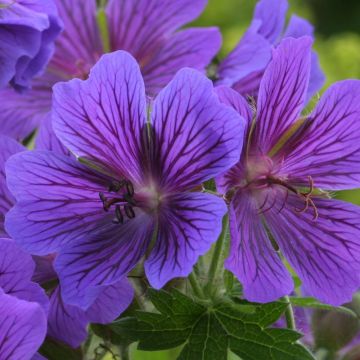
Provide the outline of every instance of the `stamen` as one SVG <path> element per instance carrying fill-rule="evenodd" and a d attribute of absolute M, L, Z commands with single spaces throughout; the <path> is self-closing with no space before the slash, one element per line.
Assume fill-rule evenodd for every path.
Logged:
<path fill-rule="evenodd" d="M 116 216 L 114 220 L 113 221 L 114 224 L 123 224 L 124 220 L 123 213 L 122 215 L 121 207 L 118 205 L 116 205 L 115 210 L 115 216 Z"/>
<path fill-rule="evenodd" d="M 131 205 L 127 204 L 124 207 L 125 212 L 128 218 L 130 219 L 135 218 L 135 213 Z"/>

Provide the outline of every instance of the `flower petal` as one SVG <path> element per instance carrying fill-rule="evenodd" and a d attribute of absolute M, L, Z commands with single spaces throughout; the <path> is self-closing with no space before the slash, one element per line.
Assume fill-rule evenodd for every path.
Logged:
<path fill-rule="evenodd" d="M 261 149 L 265 154 L 270 151 L 285 132 L 297 119 L 304 104 L 307 89 L 309 80 L 311 55 L 311 47 L 312 41 L 310 37 L 303 37 L 299 39 L 287 38 L 281 42 L 279 46 L 273 52 L 273 57 L 265 72 L 261 82 L 258 100 L 258 114 L 254 136 L 257 147 Z"/>
<path fill-rule="evenodd" d="M 15 141 L 7 137 L 0 135 L 0 237 L 7 237 L 6 232 L 4 228 L 4 223 L 5 215 L 13 205 L 15 201 L 14 197 L 12 195 L 8 189 L 6 182 L 5 168 L 5 164 L 8 159 L 14 154 L 26 150 L 23 146 Z"/>
<path fill-rule="evenodd" d="M 243 285 L 244 291 L 244 296 L 247 300 L 257 302 L 270 302 L 290 293 L 293 289 L 293 283 L 292 279 L 272 245 L 266 231 L 261 219 L 256 201 L 247 191 L 236 194 L 231 203 L 229 213 L 231 244 L 229 257 L 226 259 L 225 266 L 228 270 L 235 274 Z"/>
<path fill-rule="evenodd" d="M 50 296 L 50 309 L 48 317 L 48 335 L 52 338 L 65 343 L 74 348 L 78 348 L 87 337 L 87 326 L 89 322 L 84 311 L 78 307 L 66 304 L 62 300 L 59 286 L 57 286 Z"/>
<path fill-rule="evenodd" d="M 310 100 L 313 95 L 323 86 L 325 80 L 325 76 L 320 66 L 317 54 L 312 50 L 311 61 L 311 67 L 309 83 L 307 94 L 306 103 Z M 306 20 L 296 15 L 292 15 L 284 35 L 284 37 L 288 37 L 299 38 L 305 35 L 312 36 L 310 37 L 314 38 L 314 27 Z"/>
<path fill-rule="evenodd" d="M 67 242 L 97 227 L 99 222 L 106 217 L 101 200 L 99 198 L 99 193 L 107 189 L 108 184 L 105 179 L 86 168 L 68 156 L 42 151 L 27 151 L 13 156 L 7 163 L 7 174 L 9 188 L 17 200 L 16 206 L 7 213 L 5 226 L 8 233 L 16 240 L 19 245 L 31 253 L 38 255 L 46 255 L 57 251 Z"/>
<path fill-rule="evenodd" d="M 88 0 L 84 1 L 78 0 L 56 0 L 56 4 L 58 8 L 59 14 L 64 23 L 64 30 L 56 42 L 56 50 L 49 66 L 49 68 L 68 76 L 72 75 L 73 77 L 85 75 L 96 62 L 103 52 L 103 49 L 97 24 L 96 17 L 97 9 L 96 0 Z"/>
<path fill-rule="evenodd" d="M 76 239 L 63 248 L 55 261 L 55 268 L 59 276 L 62 289 L 62 294 L 63 300 L 67 303 L 78 306 L 84 309 L 88 309 L 103 290 L 104 285 L 111 285 L 117 282 L 133 268 L 145 253 L 151 239 L 151 235 L 154 227 L 152 218 L 143 213 L 138 213 L 135 218 L 128 220 L 123 225 L 106 223 L 95 231 L 82 238 Z"/>
<path fill-rule="evenodd" d="M 158 289 L 165 285 L 168 281 L 176 277 L 186 277 L 192 270 L 193 265 L 197 262 L 198 258 L 206 253 L 217 239 L 222 230 L 222 218 L 226 212 L 226 207 L 224 201 L 210 194 L 192 193 L 185 193 L 172 196 L 167 206 L 160 216 L 158 234 L 155 246 L 145 264 L 145 271 L 151 286 Z"/>
<path fill-rule="evenodd" d="M 146 86 L 147 93 L 151 95 L 157 94 L 173 78 L 177 71 L 184 67 L 190 67 L 198 70 L 202 72 L 219 50 L 221 46 L 221 35 L 218 28 L 193 28 L 178 32 L 171 36 L 161 48 L 156 53 L 142 69 Z"/>
<path fill-rule="evenodd" d="M 111 49 L 116 50 L 122 49 L 130 52 L 140 63 L 144 62 L 155 53 L 170 34 L 183 25 L 193 20 L 201 14 L 208 0 L 147 0 L 127 1 L 109 0 L 106 12 L 109 20 L 109 24 L 111 43 Z"/>
<path fill-rule="evenodd" d="M 360 80 L 346 80 L 335 84 L 326 91 L 313 113 L 308 117 L 308 127 L 300 140 L 292 147 L 292 151 L 285 159 L 282 171 L 294 182 L 308 185 L 310 175 L 314 181 L 316 187 L 332 190 L 355 188 L 360 186 L 360 165 L 359 161 L 360 149 L 360 127 L 359 123 L 360 113 Z"/>
<path fill-rule="evenodd" d="M 264 70 L 264 69 L 271 59 L 271 46 L 270 42 L 258 33 L 260 25 L 260 22 L 254 21 L 233 51 L 220 63 L 218 70 L 219 80 L 215 83 L 218 85 L 222 85 L 244 87 L 242 83 L 249 76 L 256 72 Z M 247 94 L 247 92 L 240 92 L 243 94 Z"/>
<path fill-rule="evenodd" d="M 3 359 L 15 359 L 30 360 L 42 343 L 45 338 L 46 332 L 46 317 L 44 312 L 38 304 L 18 299 L 15 297 L 4 294 L 0 294 L 0 311 L 1 315 L 0 330 L 0 354 Z"/>
<path fill-rule="evenodd" d="M 187 69 L 182 69 L 165 89 L 163 89 L 155 100 L 152 115 L 156 147 L 153 160 L 154 176 L 161 188 L 171 192 L 173 188 L 177 191 L 190 189 L 200 183 L 224 172 L 239 160 L 241 146 L 243 141 L 244 121 L 233 109 L 220 103 L 213 89 L 211 81 L 195 70 Z"/>
<path fill-rule="evenodd" d="M 65 146 L 78 157 L 86 158 L 104 165 L 120 178 L 124 177 L 136 183 L 141 183 L 143 178 L 141 166 L 142 158 L 142 131 L 146 124 L 146 102 L 144 85 L 139 67 L 133 58 L 127 52 L 120 51 L 110 54 L 104 55 L 94 67 L 91 72 L 88 80 L 82 81 L 75 79 L 66 83 L 61 83 L 54 86 L 53 125 L 54 131 Z"/>
<path fill-rule="evenodd" d="M 255 9 L 254 16 L 254 21 L 261 21 L 261 25 L 258 32 L 271 43 L 275 43 L 279 38 L 283 30 L 285 22 L 287 9 L 288 9 L 288 4 L 287 0 L 260 0 L 257 4 Z"/>
<path fill-rule="evenodd" d="M 106 324 L 111 322 L 119 316 L 122 312 L 126 310 L 131 303 L 133 299 L 134 295 L 134 291 L 129 281 L 125 277 L 115 284 L 105 287 L 98 297 L 88 310 L 86 310 L 86 315 L 90 322 L 97 323 Z"/>
<path fill-rule="evenodd" d="M 316 221 L 312 207 L 300 214 L 298 210 L 304 208 L 304 200 L 295 194 L 289 194 L 286 205 L 283 206 L 283 197 L 279 196 L 276 205 L 269 211 L 265 215 L 269 228 L 280 247 L 284 255 L 302 280 L 304 289 L 308 294 L 317 298 L 322 301 L 336 306 L 351 301 L 352 295 L 359 287 L 360 283 L 360 207 L 340 201 L 320 198 L 313 198 L 316 207 L 319 215 Z M 279 207 L 284 208 L 279 212 Z"/>
<path fill-rule="evenodd" d="M 0 120 L 0 133 L 14 138 L 18 140 L 22 140 L 32 133 L 40 123 L 47 113 L 51 108 L 51 98 L 52 92 L 51 87 L 58 81 L 62 79 L 56 75 L 47 73 L 39 78 L 33 80 L 32 89 L 27 90 L 19 93 L 10 88 L 0 90 L 1 105 Z"/>
<path fill-rule="evenodd" d="M 39 128 L 38 133 L 36 139 L 36 144 L 35 148 L 38 150 L 45 150 L 53 152 L 60 154 L 69 156 L 70 154 L 69 150 L 63 145 L 56 135 L 53 129 L 52 122 L 52 117 L 50 112 L 44 119 L 41 124 Z"/>

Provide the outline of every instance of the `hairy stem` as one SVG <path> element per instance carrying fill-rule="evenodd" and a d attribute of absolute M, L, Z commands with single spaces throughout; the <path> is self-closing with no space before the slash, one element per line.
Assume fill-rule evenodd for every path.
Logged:
<path fill-rule="evenodd" d="M 285 316 L 287 327 L 292 330 L 296 330 L 296 325 L 294 313 L 293 308 L 290 302 L 290 300 L 288 296 L 286 296 L 282 299 L 287 303 L 287 307 L 285 311 Z"/>
<path fill-rule="evenodd" d="M 129 346 L 121 346 L 120 348 L 120 352 L 121 360 L 130 360 Z"/>
<path fill-rule="evenodd" d="M 204 293 L 194 273 L 191 273 L 188 277 L 189 282 L 192 288 L 193 292 L 198 298 L 203 299 L 204 297 Z"/>
<path fill-rule="evenodd" d="M 205 289 L 206 293 L 212 293 L 212 290 L 216 290 L 218 286 L 214 286 L 215 280 L 223 273 L 223 267 L 221 263 L 222 262 L 223 254 L 225 247 L 225 241 L 228 230 L 229 222 L 228 215 L 225 215 L 223 219 L 223 224 L 222 231 L 215 245 L 214 251 L 209 270 L 208 280 Z"/>

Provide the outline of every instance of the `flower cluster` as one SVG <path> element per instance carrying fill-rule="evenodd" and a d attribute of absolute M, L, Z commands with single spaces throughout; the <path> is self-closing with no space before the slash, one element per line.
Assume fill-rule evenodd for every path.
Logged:
<path fill-rule="evenodd" d="M 190 276 L 200 257 L 205 256 L 219 237 L 224 241 L 229 222 L 230 240 L 229 253 L 224 265 L 242 283 L 244 299 L 259 303 L 274 301 L 294 291 L 293 273 L 300 277 L 304 292 L 328 304 L 339 305 L 349 301 L 360 284 L 360 207 L 331 198 L 331 191 L 360 187 L 360 80 L 345 80 L 330 86 L 311 113 L 303 110 L 325 80 L 313 49 L 313 27 L 305 20 L 293 15 L 285 29 L 287 0 L 259 0 L 252 23 L 234 50 L 217 65 L 215 79 L 206 77 L 206 69 L 220 49 L 222 36 L 217 28 L 181 28 L 201 14 L 207 0 L 112 0 L 98 5 L 95 0 L 6 0 L 0 2 L 0 199 L 0 359 L 31 359 L 46 337 L 77 348 L 86 340 L 88 323 L 109 324 L 126 310 L 134 298 L 133 282 L 129 281 L 137 270 L 147 286 L 160 289 L 173 280 Z M 226 247 L 216 246 L 213 260 L 218 261 L 226 252 Z M 23 146 L 29 138 L 34 138 L 34 146 Z"/>

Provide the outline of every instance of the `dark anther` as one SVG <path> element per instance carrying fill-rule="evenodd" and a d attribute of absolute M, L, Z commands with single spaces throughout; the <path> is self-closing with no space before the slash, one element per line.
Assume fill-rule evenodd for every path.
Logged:
<path fill-rule="evenodd" d="M 127 194 L 131 197 L 134 195 L 134 188 L 132 183 L 128 181 L 126 183 Z"/>
<path fill-rule="evenodd" d="M 122 215 L 121 207 L 118 205 L 116 205 L 115 210 L 115 219 L 113 219 L 113 223 L 116 224 L 123 224 L 124 220 L 123 213 Z"/>
<path fill-rule="evenodd" d="M 101 202 L 102 200 L 104 210 L 107 211 L 108 211 L 107 200 L 107 199 L 104 194 L 105 193 L 100 192 L 99 195 Z"/>
<path fill-rule="evenodd" d="M 130 219 L 135 218 L 135 214 L 134 210 L 132 206 L 128 204 L 127 203 L 124 207 L 125 212 L 128 218 Z"/>

